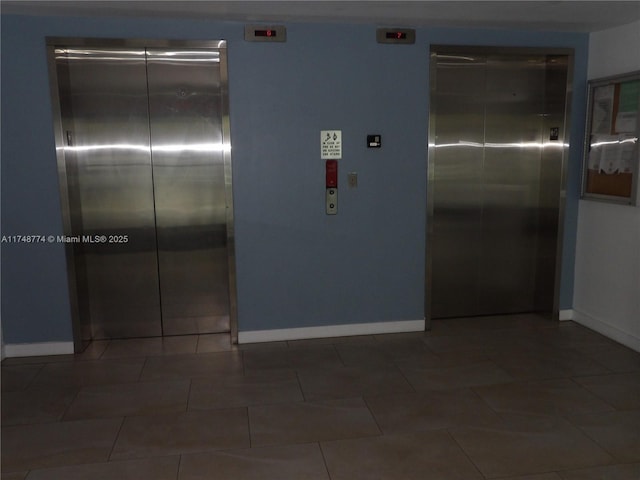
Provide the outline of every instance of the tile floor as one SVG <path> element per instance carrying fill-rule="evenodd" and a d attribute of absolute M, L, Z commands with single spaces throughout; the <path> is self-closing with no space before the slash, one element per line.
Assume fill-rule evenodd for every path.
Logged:
<path fill-rule="evenodd" d="M 533 314 L 435 321 L 431 332 L 283 342 L 232 347 L 224 334 L 94 342 L 83 354 L 51 357 L 11 358 L 2 362 L 2 479 L 9 480 L 396 480 L 473 480 L 477 479 L 542 480 L 640 480 L 640 355 L 572 322 L 552 323 Z"/>

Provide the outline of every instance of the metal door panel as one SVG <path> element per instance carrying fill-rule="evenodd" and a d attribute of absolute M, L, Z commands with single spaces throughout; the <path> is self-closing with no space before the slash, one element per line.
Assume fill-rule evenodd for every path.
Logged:
<path fill-rule="evenodd" d="M 483 224 L 481 242 L 482 254 L 480 264 L 478 314 L 524 312 L 533 310 L 533 290 L 535 275 L 535 260 L 537 240 L 537 217 L 541 144 L 541 120 L 543 112 L 544 84 L 544 59 L 494 58 L 490 57 L 487 62 L 487 97 L 485 123 L 485 142 L 483 212 Z"/>
<path fill-rule="evenodd" d="M 77 219 L 72 226 L 74 235 L 89 236 L 95 241 L 91 244 L 85 237 L 77 247 L 84 269 L 93 338 L 108 338 L 161 335 L 153 199 L 148 128 L 145 58 L 143 49 L 66 48 L 63 56 L 68 65 L 68 90 L 61 92 L 61 104 L 68 106 L 62 113 L 67 139 L 65 154 L 69 179 L 70 198 L 74 198 L 72 218 Z"/>
<path fill-rule="evenodd" d="M 479 244 L 472 240 L 480 237 L 482 212 L 480 201 L 482 190 L 482 149 L 477 146 L 482 144 L 482 122 L 474 121 L 474 117 L 482 117 L 484 106 L 480 105 L 459 111 L 453 107 L 461 101 L 459 97 L 443 96 L 438 98 L 438 103 L 446 113 L 440 116 L 437 128 L 437 162 L 434 168 L 435 185 L 434 192 L 433 243 L 434 254 L 432 267 L 435 273 L 433 284 L 434 302 L 432 306 L 434 314 L 440 316 L 444 311 L 450 317 L 477 307 L 477 276 L 479 256 Z M 460 131 L 460 125 L 464 125 L 463 143 L 459 144 L 460 137 L 454 141 L 455 132 Z"/>
<path fill-rule="evenodd" d="M 537 258 L 534 310 L 544 312 L 559 309 L 557 304 L 559 293 L 554 288 L 554 283 L 549 280 L 555 278 L 559 279 L 560 274 L 558 256 L 559 245 L 557 239 L 562 237 L 561 230 L 561 204 L 563 185 L 564 158 L 567 154 L 568 144 L 565 140 L 565 132 L 567 131 L 566 110 L 568 104 L 567 93 L 567 85 L 569 78 L 569 58 L 565 55 L 550 55 L 546 57 L 547 67 L 545 71 L 545 113 L 542 129 L 543 148 L 540 176 Z M 557 128 L 559 136 L 555 141 L 550 136 L 550 128 Z"/>
<path fill-rule="evenodd" d="M 484 66 L 486 62 L 486 55 L 443 53 L 438 53 L 431 58 L 436 62 L 432 65 L 438 69 L 435 88 L 439 95 L 472 95 L 477 94 L 484 90 L 486 73 Z"/>
<path fill-rule="evenodd" d="M 484 58 L 454 57 L 438 58 L 436 94 L 433 98 L 437 112 L 435 135 L 436 162 L 433 168 L 433 193 L 434 205 L 432 221 L 432 289 L 433 301 L 431 306 L 434 317 L 456 316 L 477 308 L 477 275 L 479 267 L 479 243 L 473 239 L 480 238 L 482 213 L 481 207 L 484 122 Z"/>
<path fill-rule="evenodd" d="M 150 122 L 154 180 L 160 285 L 164 334 L 229 332 L 229 277 L 227 245 L 224 146 L 222 134 L 222 103 L 220 57 L 218 50 L 180 49 L 147 49 L 147 62 Z"/>

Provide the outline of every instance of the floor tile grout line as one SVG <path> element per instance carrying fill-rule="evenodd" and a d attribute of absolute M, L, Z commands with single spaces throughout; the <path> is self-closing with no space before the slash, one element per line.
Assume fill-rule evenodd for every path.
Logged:
<path fill-rule="evenodd" d="M 428 352 L 432 354 L 437 356 L 440 360 L 441 358 L 441 356 L 434 350 L 430 347 L 426 341 L 426 340 L 430 338 L 435 338 L 432 336 L 424 336 L 421 340 L 423 344 L 424 344 L 427 351 Z"/>
<path fill-rule="evenodd" d="M 507 383 L 487 385 L 479 385 L 468 387 L 486 406 L 498 416 L 506 414 L 533 415 L 537 415 L 553 417 L 558 417 L 568 421 L 569 414 L 553 413 L 538 413 L 527 411 L 517 411 L 494 408 L 476 389 L 486 387 L 510 385 L 518 385 L 522 386 L 533 383 L 557 380 L 568 380 L 573 381 L 572 377 L 567 378 L 561 377 L 563 378 L 525 380 L 516 380 Z M 608 402 L 594 394 L 594 396 L 605 403 L 616 411 L 620 411 Z M 606 411 L 597 410 L 589 413 L 600 414 L 607 413 L 611 413 L 610 409 Z M 593 393 L 575 382 L 572 382 L 587 393 Z"/>
<path fill-rule="evenodd" d="M 503 410 L 501 414 L 501 411 L 493 407 L 486 401 L 484 397 L 477 392 L 476 388 L 481 387 L 483 386 L 472 386 L 467 388 L 482 402 L 483 406 L 484 405 L 492 412 L 502 421 L 502 419 L 500 415 L 505 413 Z M 512 382 L 511 384 L 515 383 L 519 383 L 517 382 Z M 504 385 L 506 384 L 501 384 Z"/>
<path fill-rule="evenodd" d="M 585 353 L 574 347 L 569 347 L 566 349 L 570 351 L 574 354 L 589 360 L 593 362 L 604 369 L 609 373 L 606 374 L 610 374 L 615 373 L 613 370 L 597 360 L 597 359 L 592 357 L 592 356 Z"/>
<path fill-rule="evenodd" d="M 605 377 L 617 375 L 636 375 L 640 376 L 640 370 L 635 370 L 633 371 L 629 371 L 611 372 L 602 374 L 580 375 L 572 375 L 571 378 L 588 378 Z"/>
<path fill-rule="evenodd" d="M 115 450 L 116 445 L 119 438 L 124 427 L 124 424 L 127 417 L 123 416 L 120 423 L 120 428 L 119 426 L 118 431 L 114 439 L 113 444 L 107 457 L 107 462 L 113 461 L 112 460 L 112 456 Z"/>
<path fill-rule="evenodd" d="M 340 350 L 338 349 L 336 344 L 333 344 L 334 350 L 338 357 L 343 367 L 347 368 L 346 361 L 345 363 L 344 359 L 340 353 Z"/>
<path fill-rule="evenodd" d="M 140 383 L 143 382 L 142 378 L 146 367 L 148 363 L 150 357 L 145 355 L 143 360 L 141 369 L 137 379 L 136 383 Z"/>
<path fill-rule="evenodd" d="M 570 418 L 563 416 L 562 418 L 574 429 L 581 434 L 604 452 L 614 461 L 609 464 L 616 464 L 623 463 L 623 461 L 619 460 L 615 455 L 604 446 L 600 444 L 600 443 L 581 427 L 570 420 Z M 599 412 L 598 415 L 602 415 L 604 413 L 617 413 L 618 411 L 613 412 Z"/>
<path fill-rule="evenodd" d="M 297 383 L 301 393 L 303 402 L 307 402 L 308 400 L 304 390 L 302 386 L 302 383 L 300 379 L 300 372 L 296 369 L 295 368 L 294 372 L 296 376 Z"/>
<path fill-rule="evenodd" d="M 189 387 L 187 390 L 186 406 L 185 411 L 184 413 L 188 413 L 190 410 L 189 406 L 190 404 L 192 387 L 193 385 L 193 378 L 189 378 Z"/>
<path fill-rule="evenodd" d="M 322 445 L 321 441 L 318 441 L 317 444 L 320 451 L 327 474 L 327 479 L 331 480 L 331 476 L 324 451 L 322 447 Z"/>
<path fill-rule="evenodd" d="M 249 406 L 245 406 L 247 419 L 247 426 L 249 445 L 249 449 L 253 448 L 253 444 L 251 432 L 251 424 Z"/>
<path fill-rule="evenodd" d="M 602 397 L 595 392 L 594 392 L 586 386 L 583 385 L 576 381 L 574 377 L 569 377 L 569 380 L 581 389 L 592 395 L 603 402 L 607 405 L 614 409 L 614 411 L 625 411 L 618 408 L 610 402 L 605 398 Z M 607 413 L 605 412 L 599 412 L 602 413 Z"/>
<path fill-rule="evenodd" d="M 341 363 L 343 368 L 346 368 L 346 366 L 343 361 L 339 353 L 339 351 L 337 347 L 337 344 L 333 343 L 332 342 L 331 347 L 333 352 L 338 359 L 340 363 Z"/>
<path fill-rule="evenodd" d="M 349 366 L 347 366 L 345 361 L 343 357 L 340 352 L 336 345 L 335 351 L 336 349 L 337 354 L 339 359 L 342 364 L 343 367 L 347 368 Z"/>
<path fill-rule="evenodd" d="M 463 447 L 460 444 L 453 435 L 451 431 L 451 427 L 444 429 L 449 437 L 463 454 L 473 466 L 481 477 L 484 479 L 488 479 L 488 477 L 482 472 L 477 464 L 473 460 Z"/>
<path fill-rule="evenodd" d="M 104 356 L 106 351 L 107 351 L 110 346 L 112 342 L 112 340 L 108 340 L 107 344 L 98 357 L 97 360 L 104 360 L 103 356 Z M 89 346 L 88 344 L 87 349 Z"/>
<path fill-rule="evenodd" d="M 384 430 L 383 430 L 378 421 L 378 420 L 375 415 L 366 399 L 365 395 L 363 395 L 359 398 L 361 398 L 366 407 L 369 412 L 369 413 L 380 433 L 381 434 L 377 436 L 384 436 L 385 434 Z"/>
<path fill-rule="evenodd" d="M 410 380 L 400 366 L 398 365 L 396 360 L 393 360 L 392 363 L 394 367 L 398 370 L 404 379 L 410 387 L 412 389 L 412 393 L 418 393 L 418 391 L 415 386 Z"/>
<path fill-rule="evenodd" d="M 64 411 L 58 420 L 58 422 L 70 421 L 74 421 L 72 420 L 65 420 L 65 418 L 78 398 L 79 398 L 80 394 L 84 387 L 85 386 L 79 386 L 72 400 L 69 404 L 64 410 Z"/>
<path fill-rule="evenodd" d="M 43 373 L 45 368 L 50 363 L 45 363 L 41 365 L 40 366 L 40 367 L 27 384 L 24 389 L 20 391 L 25 391 L 29 389 L 35 382 L 38 376 L 39 376 Z"/>
<path fill-rule="evenodd" d="M 180 476 L 180 470 L 183 457 L 184 453 L 180 453 L 179 455 L 177 468 L 176 473 L 176 479 L 174 480 L 179 480 Z"/>
<path fill-rule="evenodd" d="M 195 352 L 193 353 L 197 354 L 199 353 L 198 351 L 200 343 L 201 337 L 203 335 L 197 335 L 195 347 Z"/>

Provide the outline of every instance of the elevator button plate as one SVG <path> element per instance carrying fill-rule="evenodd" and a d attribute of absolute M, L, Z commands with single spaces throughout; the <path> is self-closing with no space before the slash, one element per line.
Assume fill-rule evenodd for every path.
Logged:
<path fill-rule="evenodd" d="M 337 188 L 326 188 L 326 215 L 337 215 Z"/>

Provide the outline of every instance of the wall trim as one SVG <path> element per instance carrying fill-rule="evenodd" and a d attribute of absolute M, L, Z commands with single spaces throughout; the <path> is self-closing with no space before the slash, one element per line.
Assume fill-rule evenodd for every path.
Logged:
<path fill-rule="evenodd" d="M 562 321 L 566 321 L 573 320 L 574 318 L 574 311 L 571 309 L 566 309 L 564 310 L 559 310 L 559 320 Z"/>
<path fill-rule="evenodd" d="M 6 344 L 4 347 L 5 358 L 16 357 L 26 357 L 51 355 L 74 354 L 74 346 L 73 342 L 42 342 L 40 343 Z"/>
<path fill-rule="evenodd" d="M 396 333 L 417 332 L 425 330 L 425 320 L 416 320 L 366 323 L 294 328 L 238 332 L 238 344 L 306 339 L 338 337 L 345 336 L 366 335 Z"/>
<path fill-rule="evenodd" d="M 589 328 L 613 340 L 638 352 L 640 352 L 640 338 L 619 329 L 611 325 L 600 319 L 598 319 L 580 311 L 574 310 L 574 316 L 573 320 L 577 323 Z"/>

